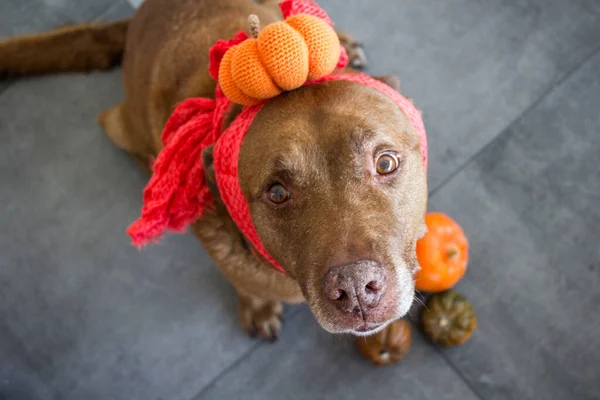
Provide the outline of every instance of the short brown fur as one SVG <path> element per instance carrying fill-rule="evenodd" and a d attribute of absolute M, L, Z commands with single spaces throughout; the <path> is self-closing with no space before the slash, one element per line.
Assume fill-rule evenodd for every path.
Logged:
<path fill-rule="evenodd" d="M 424 232 L 423 220 L 427 199 L 426 181 L 415 132 L 405 115 L 388 99 L 362 86 L 346 82 L 336 82 L 300 89 L 271 100 L 254 121 L 242 146 L 239 168 L 242 188 L 249 202 L 253 219 L 263 242 L 269 251 L 287 270 L 284 276 L 253 256 L 246 241 L 227 213 L 214 184 L 210 186 L 217 200 L 216 211 L 205 215 L 193 225 L 193 230 L 215 262 L 240 295 L 240 320 L 247 331 L 269 338 L 277 337 L 280 327 L 281 302 L 300 302 L 307 299 L 319 323 L 330 332 L 351 332 L 360 323 L 384 325 L 402 316 L 412 300 L 414 283 L 412 275 L 417 267 L 414 243 Z M 219 39 L 231 37 L 237 30 L 247 30 L 247 15 L 257 14 L 263 26 L 281 18 L 275 0 L 256 3 L 246 0 L 146 0 L 132 20 L 106 24 L 86 24 L 63 28 L 44 34 L 0 41 L 0 76 L 21 75 L 109 68 L 119 62 L 124 48 L 123 64 L 124 102 L 101 114 L 99 121 L 115 144 L 131 153 L 144 165 L 162 149 L 161 132 L 175 104 L 189 97 L 213 97 L 215 83 L 208 73 L 208 48 Z M 361 260 L 381 263 L 388 277 L 390 289 L 384 296 L 387 305 L 360 322 L 353 316 L 341 316 L 322 295 L 322 278 L 333 266 Z M 273 178 L 273 171 L 265 166 L 282 163 L 286 173 L 282 180 L 295 194 L 294 201 L 284 208 L 274 209 L 264 199 L 264 183 Z M 381 142 L 392 148 L 401 157 L 401 166 L 395 177 L 384 180 L 372 173 L 372 156 Z M 208 181 L 214 183 L 210 147 L 203 155 Z M 357 44 L 346 35 L 339 34 L 343 42 L 351 52 Z M 234 106 L 227 119 L 231 122 L 240 108 Z M 394 77 L 382 79 L 392 85 L 398 85 Z"/>
<path fill-rule="evenodd" d="M 88 72 L 94 69 L 107 69 L 121 63 L 123 51 L 129 20 L 125 20 L 114 23 L 93 23 L 71 26 L 66 26 L 47 33 L 8 39 L 0 42 L 0 78 L 14 76 L 33 75 L 68 71 L 83 72 Z"/>

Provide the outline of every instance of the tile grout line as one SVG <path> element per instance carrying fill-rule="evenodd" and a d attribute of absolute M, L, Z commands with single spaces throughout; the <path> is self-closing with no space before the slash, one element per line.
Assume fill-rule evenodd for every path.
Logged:
<path fill-rule="evenodd" d="M 543 101 L 549 95 L 565 82 L 576 72 L 582 68 L 587 62 L 600 53 L 600 46 L 598 46 L 571 69 L 565 73 L 566 74 L 544 92 L 530 105 L 495 136 L 477 151 L 473 154 L 455 170 L 428 193 L 431 199 L 435 194 L 449 183 L 462 171 L 484 152 L 488 148 L 506 134 L 510 128 Z M 442 350 L 430 343 L 435 350 L 444 360 L 447 364 L 472 392 L 477 397 L 481 400 L 485 398 L 479 393 L 468 379 L 450 358 Z"/>
<path fill-rule="evenodd" d="M 481 400 L 485 400 L 482 394 L 477 391 L 474 386 L 467 378 L 459 368 L 453 363 L 451 361 L 443 351 L 432 344 L 429 345 L 435 348 L 434 349 L 438 355 L 440 355 L 449 367 L 463 382 L 467 387 L 477 398 Z"/>
<path fill-rule="evenodd" d="M 263 341 L 259 341 L 253 345 L 248 349 L 239 357 L 226 367 L 213 378 L 195 395 L 190 398 L 190 400 L 201 400 L 203 395 L 211 389 L 215 384 L 219 380 L 228 373 L 233 370 L 257 350 L 267 344 Z M 474 387 L 467 379 L 466 377 L 437 346 L 434 345 L 426 339 L 427 345 L 428 345 L 435 350 L 437 354 L 441 356 L 450 369 L 460 378 L 468 389 L 480 400 L 486 400 Z M 293 320 L 296 316 L 300 314 L 302 310 L 300 308 L 287 319 L 288 322 Z M 412 321 L 408 321 L 414 331 L 415 329 L 421 335 L 416 322 L 411 320 Z"/>
<path fill-rule="evenodd" d="M 417 331 L 420 336 L 423 337 L 428 346 L 434 350 L 444 361 L 448 366 L 458 377 L 473 394 L 480 400 L 486 400 L 475 388 L 467 379 L 465 375 L 452 363 L 440 348 L 432 343 L 422 332 L 419 328 L 418 322 L 413 320 L 408 321 L 411 326 L 413 330 Z"/>
<path fill-rule="evenodd" d="M 251 346 L 240 356 L 224 368 L 217 374 L 201 389 L 194 395 L 189 400 L 198 400 L 211 388 L 215 385 L 218 380 L 219 380 L 228 373 L 236 368 L 240 363 L 246 359 L 260 347 L 262 347 L 263 342 L 259 341 Z"/>
<path fill-rule="evenodd" d="M 559 79 L 547 89 L 534 101 L 528 106 L 516 117 L 512 120 L 483 146 L 470 156 L 436 186 L 429 191 L 429 198 L 431 199 L 435 194 L 449 183 L 461 172 L 476 159 L 486 150 L 503 137 L 510 129 L 514 125 L 538 105 L 549 95 L 553 92 L 589 61 L 600 52 L 600 46 L 598 46 L 593 50 L 571 69 L 567 71 L 563 77 Z"/>
<path fill-rule="evenodd" d="M 16 82 L 14 79 L 9 78 L 4 82 L 0 82 L 0 96 L 10 87 Z"/>
<path fill-rule="evenodd" d="M 189 400 L 200 400 L 204 394 L 214 386 L 218 380 L 234 369 L 257 350 L 262 347 L 266 344 L 269 345 L 269 343 L 265 343 L 265 341 L 257 338 L 258 342 L 254 344 L 248 349 L 239 357 L 221 371 L 214 377 L 201 389 L 193 396 Z M 302 310 L 300 307 L 297 307 L 285 321 L 286 324 L 293 320 L 296 316 L 300 314 Z"/>

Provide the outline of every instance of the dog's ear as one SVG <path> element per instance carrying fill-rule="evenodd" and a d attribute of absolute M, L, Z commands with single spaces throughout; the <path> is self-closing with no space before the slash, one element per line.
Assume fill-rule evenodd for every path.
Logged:
<path fill-rule="evenodd" d="M 204 169 L 205 177 L 208 186 L 211 193 L 216 200 L 220 201 L 221 199 L 218 187 L 216 181 L 214 166 L 213 161 L 213 156 L 214 144 L 205 148 L 202 152 L 202 161 Z"/>
<path fill-rule="evenodd" d="M 400 90 L 400 82 L 398 78 L 394 75 L 386 75 L 382 76 L 373 76 L 373 78 L 377 80 L 386 84 L 391 87 L 395 90 L 399 92 Z"/>

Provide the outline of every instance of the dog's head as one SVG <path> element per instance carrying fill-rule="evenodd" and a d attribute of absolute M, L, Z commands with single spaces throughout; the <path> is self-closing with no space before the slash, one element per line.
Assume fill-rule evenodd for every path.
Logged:
<path fill-rule="evenodd" d="M 417 271 L 416 242 L 425 232 L 424 219 L 427 200 L 426 178 L 420 153 L 418 135 L 408 119 L 394 102 L 371 88 L 347 81 L 336 81 L 303 87 L 270 100 L 255 118 L 244 139 L 239 157 L 239 181 L 250 208 L 252 219 L 263 244 L 268 251 L 299 284 L 317 320 L 326 330 L 336 333 L 370 334 L 406 314 L 412 302 L 414 293 L 413 273 Z M 210 174 L 212 170 L 208 164 L 205 169 Z"/>

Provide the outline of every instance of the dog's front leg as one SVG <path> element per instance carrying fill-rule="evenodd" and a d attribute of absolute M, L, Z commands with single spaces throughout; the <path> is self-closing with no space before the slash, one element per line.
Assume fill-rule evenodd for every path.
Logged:
<path fill-rule="evenodd" d="M 276 340 L 279 336 L 282 324 L 282 315 L 283 307 L 281 302 L 275 301 L 265 300 L 254 296 L 250 296 L 239 294 L 239 313 L 240 321 L 243 327 L 252 337 L 259 336 L 268 340 Z"/>
<path fill-rule="evenodd" d="M 359 42 L 351 35 L 345 32 L 336 31 L 341 44 L 345 49 L 348 55 L 348 66 L 352 68 L 357 70 L 361 70 L 367 67 L 369 63 L 364 50 L 363 45 Z"/>
<path fill-rule="evenodd" d="M 304 301 L 304 297 L 297 283 L 288 276 L 277 271 L 273 267 L 261 263 L 247 248 L 243 243 L 240 233 L 236 230 L 232 221 L 217 213 L 208 213 L 193 225 L 195 233 L 211 256 L 218 268 L 234 287 L 239 295 L 239 315 L 242 326 L 250 335 L 272 340 L 277 338 L 281 329 L 282 302 L 296 303 Z"/>

